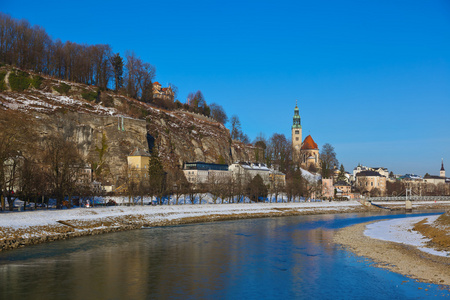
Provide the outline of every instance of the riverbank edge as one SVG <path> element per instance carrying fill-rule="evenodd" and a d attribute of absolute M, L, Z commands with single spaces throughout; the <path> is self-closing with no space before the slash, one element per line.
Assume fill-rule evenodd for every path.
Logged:
<path fill-rule="evenodd" d="M 429 254 L 422 251 L 413 246 L 392 242 L 375 239 L 364 235 L 366 226 L 373 223 L 383 221 L 381 220 L 358 224 L 347 227 L 341 229 L 335 234 L 333 239 L 335 243 L 340 245 L 345 249 L 357 255 L 370 259 L 376 267 L 387 269 L 391 271 L 405 276 L 412 279 L 427 283 L 431 283 L 439 285 L 446 289 L 450 290 L 450 257 L 442 257 Z"/>
<path fill-rule="evenodd" d="M 135 218 L 135 215 L 125 215 L 121 217 L 116 217 L 115 221 L 122 224 L 111 226 L 103 226 L 100 228 L 82 228 L 70 225 L 74 220 L 67 222 L 59 222 L 58 227 L 53 226 L 49 226 L 54 234 L 43 236 L 34 236 L 26 238 L 7 237 L 0 241 L 0 251 L 7 251 L 28 246 L 68 239 L 86 236 L 91 236 L 110 233 L 141 229 L 144 227 L 160 227 L 212 222 L 245 219 L 280 217 L 307 215 L 338 214 L 347 213 L 357 213 L 374 211 L 362 206 L 357 207 L 347 207 L 339 209 L 325 210 L 315 209 L 307 210 L 281 209 L 278 211 L 272 211 L 261 213 L 254 213 L 250 212 L 242 213 L 218 214 L 208 214 L 197 216 L 169 220 L 149 221 L 144 218 Z M 39 230 L 42 231 L 43 227 L 39 225 Z M 134 219 L 130 223 L 130 217 Z M 92 223 L 99 221 L 93 220 Z"/>

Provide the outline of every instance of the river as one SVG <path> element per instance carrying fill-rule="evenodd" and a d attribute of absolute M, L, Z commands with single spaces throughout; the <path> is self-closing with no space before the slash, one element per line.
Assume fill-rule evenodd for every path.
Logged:
<path fill-rule="evenodd" d="M 421 283 L 398 274 L 372 266 L 370 261 L 352 254 L 332 242 L 334 232 L 341 227 L 383 218 L 397 218 L 416 215 L 403 215 L 336 214 L 324 215 L 253 219 L 146 229 L 79 238 L 28 247 L 0 253 L 0 299 L 179 299 L 406 299 L 424 299 L 439 296 L 450 297 L 450 292 L 437 285 Z"/>

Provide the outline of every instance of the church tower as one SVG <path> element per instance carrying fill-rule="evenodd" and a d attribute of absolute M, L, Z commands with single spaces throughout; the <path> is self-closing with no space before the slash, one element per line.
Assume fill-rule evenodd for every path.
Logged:
<path fill-rule="evenodd" d="M 440 172 L 440 177 L 444 177 L 445 179 L 445 171 L 443 163 L 443 158 L 442 160 Z"/>
<path fill-rule="evenodd" d="M 293 161 L 295 162 L 299 162 L 300 158 L 300 152 L 302 145 L 302 134 L 301 119 L 299 113 L 299 109 L 296 101 L 296 107 L 295 105 L 294 113 L 292 131 L 292 135 L 293 157 Z"/>

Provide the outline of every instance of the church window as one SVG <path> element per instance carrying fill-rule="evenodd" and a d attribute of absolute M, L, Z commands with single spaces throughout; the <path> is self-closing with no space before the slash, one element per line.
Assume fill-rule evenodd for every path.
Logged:
<path fill-rule="evenodd" d="M 295 134 L 299 134 L 299 130 L 297 130 L 296 129 Z"/>
<path fill-rule="evenodd" d="M 300 138 L 296 137 L 296 141 L 300 140 L 298 139 Z"/>

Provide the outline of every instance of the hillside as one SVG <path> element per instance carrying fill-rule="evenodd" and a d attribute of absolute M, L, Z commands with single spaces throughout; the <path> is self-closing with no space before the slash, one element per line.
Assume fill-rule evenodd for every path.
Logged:
<path fill-rule="evenodd" d="M 167 111 L 110 91 L 102 91 L 96 87 L 51 78 L 17 70 L 3 65 L 0 69 L 0 107 L 3 111 L 12 110 L 23 112 L 36 120 L 36 127 L 41 143 L 51 134 L 57 132 L 63 133 L 65 137 L 74 140 L 89 162 L 95 160 L 95 147 L 101 147 L 103 134 L 106 138 L 107 149 L 105 160 L 110 170 L 109 179 L 114 182 L 126 162 L 126 155 L 136 147 L 148 149 L 147 138 L 154 138 L 164 165 L 167 169 L 179 167 L 186 161 L 194 161 L 217 162 L 223 159 L 227 163 L 242 160 L 254 160 L 255 150 L 253 146 L 231 140 L 229 131 L 224 125 L 206 117 L 183 111 Z"/>

